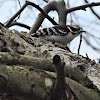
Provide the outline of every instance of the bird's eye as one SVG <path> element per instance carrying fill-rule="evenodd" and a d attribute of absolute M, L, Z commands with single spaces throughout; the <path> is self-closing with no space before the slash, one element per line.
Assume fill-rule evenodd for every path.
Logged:
<path fill-rule="evenodd" d="M 72 28 L 74 28 L 74 31 L 79 31 L 81 28 L 77 26 Z"/>

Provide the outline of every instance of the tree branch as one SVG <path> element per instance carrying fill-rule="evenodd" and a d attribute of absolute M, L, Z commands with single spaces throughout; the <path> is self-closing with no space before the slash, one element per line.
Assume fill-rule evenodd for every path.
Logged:
<path fill-rule="evenodd" d="M 12 26 L 16 25 L 26 28 L 26 29 L 30 30 L 30 27 L 29 26 L 22 23 L 16 22 L 12 22 L 9 26 L 8 28 Z"/>
<path fill-rule="evenodd" d="M 50 1 L 48 0 L 42 0 L 47 3 Z"/>
<path fill-rule="evenodd" d="M 56 25 L 58 24 L 49 16 L 37 5 L 31 2 L 27 1 L 26 2 L 16 14 L 10 19 L 6 25 L 6 27 L 10 27 L 9 26 L 14 19 L 24 10 L 27 5 L 29 5 L 33 6 L 39 10 L 44 16 L 45 17 L 51 22 Z"/>
<path fill-rule="evenodd" d="M 62 25 L 66 25 L 66 15 L 65 11 L 66 13 L 65 2 L 63 0 L 59 1 L 61 0 L 57 1 L 53 0 L 55 1 L 52 1 L 48 2 L 46 6 L 44 6 L 43 10 L 47 13 L 51 12 L 49 11 L 55 11 L 53 10 L 57 11 L 59 19 L 59 24 Z M 36 32 L 36 30 L 38 30 L 44 19 L 44 17 L 41 17 L 42 13 L 40 13 L 35 22 L 32 26 L 29 32 L 29 34 Z M 55 25 L 55 24 L 54 23 L 54 25 Z"/>
<path fill-rule="evenodd" d="M 90 7 L 91 10 L 94 15 L 99 19 L 100 19 L 100 16 L 94 11 L 92 7 Z M 84 1 L 87 3 L 90 3 L 86 0 Z"/>
<path fill-rule="evenodd" d="M 87 44 L 88 45 L 91 47 L 93 47 L 91 48 L 97 51 L 100 52 L 100 48 L 97 48 L 92 45 L 85 37 L 83 37 L 85 41 Z"/>
<path fill-rule="evenodd" d="M 78 54 L 79 54 L 82 41 L 82 33 L 80 36 L 80 41 L 78 49 Z"/>
<path fill-rule="evenodd" d="M 14 19 L 24 10 L 27 5 L 27 3 L 25 3 L 17 13 L 11 18 L 10 19 L 5 26 L 8 27 L 9 27 L 9 26 Z"/>
<path fill-rule="evenodd" d="M 86 10 L 84 9 L 88 7 L 99 6 L 100 4 L 100 2 L 94 3 L 93 1 L 92 3 L 79 6 L 71 8 L 66 10 L 66 13 L 68 13 L 78 10 Z"/>

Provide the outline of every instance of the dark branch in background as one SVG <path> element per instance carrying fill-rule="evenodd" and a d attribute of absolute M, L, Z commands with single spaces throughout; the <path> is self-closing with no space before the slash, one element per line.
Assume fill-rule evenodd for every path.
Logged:
<path fill-rule="evenodd" d="M 21 5 L 20 0 L 18 0 L 18 3 L 21 9 Z M 19 14 L 17 20 L 16 18 L 16 22 L 20 17 L 20 14 Z"/>
<path fill-rule="evenodd" d="M 18 0 L 18 2 L 21 9 L 21 5 L 20 0 Z"/>
<path fill-rule="evenodd" d="M 78 10 L 85 10 L 85 8 L 96 6 L 99 6 L 100 4 L 100 2 L 94 3 L 95 2 L 92 3 L 83 5 L 71 8 L 67 9 L 66 12 L 67 13 L 68 13 Z"/>
<path fill-rule="evenodd" d="M 91 34 L 88 32 L 85 33 L 90 36 L 91 36 L 91 39 L 92 37 L 94 41 L 99 45 L 100 45 L 100 42 L 97 41 L 97 39 L 100 40 L 100 37 L 96 37 L 96 36 Z M 90 40 L 87 40 L 84 36 L 84 39 L 88 45 L 89 45 L 95 50 L 99 51 L 100 49 L 100 48 L 97 48 L 91 45 L 92 44 L 88 41 Z"/>
<path fill-rule="evenodd" d="M 47 3 L 50 1 L 48 0 L 42 0 Z"/>
<path fill-rule="evenodd" d="M 100 16 L 94 11 L 92 7 L 90 7 L 91 10 L 94 15 L 99 19 L 100 19 Z M 90 3 L 86 0 L 84 1 L 87 3 Z"/>
<path fill-rule="evenodd" d="M 5 26 L 8 27 L 9 27 L 9 26 L 14 19 L 24 10 L 27 5 L 29 5 L 33 6 L 39 10 L 44 16 L 45 17 L 51 22 L 55 25 L 57 25 L 57 23 L 49 16 L 37 5 L 31 2 L 27 1 L 26 2 L 16 14 L 9 20 Z"/>
<path fill-rule="evenodd" d="M 100 48 L 97 48 L 92 45 L 91 44 L 85 37 L 83 37 L 86 43 L 91 47 L 93 48 L 91 49 L 93 49 L 100 52 Z"/>
<path fill-rule="evenodd" d="M 16 22 L 12 22 L 9 26 L 8 28 L 12 26 L 16 25 L 26 28 L 26 29 L 30 30 L 30 27 L 29 26 L 22 23 Z"/>
<path fill-rule="evenodd" d="M 82 41 L 82 33 L 80 36 L 80 41 L 78 49 L 78 54 L 80 54 L 80 49 Z"/>
<path fill-rule="evenodd" d="M 86 57 L 89 58 L 88 54 L 86 52 Z"/>
<path fill-rule="evenodd" d="M 66 15 L 65 11 L 66 13 L 66 8 L 64 0 L 55 1 L 55 0 L 53 2 L 53 0 L 49 2 L 43 7 L 43 9 L 47 14 L 51 11 L 55 11 L 54 10 L 58 13 L 57 17 L 58 15 L 58 20 L 60 25 L 66 25 Z M 28 34 L 32 34 L 32 33 L 36 32 L 36 29 L 37 31 L 43 22 L 45 18 L 44 16 L 44 18 L 40 16 L 44 14 L 40 13 L 39 14 L 39 15 L 36 19 L 30 30 Z M 54 23 L 54 25 L 55 25 L 55 24 Z"/>
<path fill-rule="evenodd" d="M 98 37 L 89 33 L 90 32 L 85 32 L 88 34 L 92 37 L 97 39 L 100 40 L 100 37 Z"/>
<path fill-rule="evenodd" d="M 99 46 L 100 44 L 100 37 L 94 36 L 96 35 L 91 34 L 88 32 L 85 33 L 90 36 Z"/>

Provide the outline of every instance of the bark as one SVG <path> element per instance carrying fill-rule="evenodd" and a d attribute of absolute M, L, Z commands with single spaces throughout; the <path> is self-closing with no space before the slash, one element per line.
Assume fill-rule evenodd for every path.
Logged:
<path fill-rule="evenodd" d="M 55 65 L 56 69 L 57 78 L 55 86 L 51 94 L 51 99 L 49 100 L 63 100 L 65 89 L 65 79 L 64 66 L 65 65 L 63 61 L 62 63 L 60 56 L 59 55 L 55 55 L 53 58 L 53 64 Z"/>
<path fill-rule="evenodd" d="M 50 59 L 41 58 L 33 57 L 23 55 L 15 54 L 17 53 L 12 53 L 0 52 L 0 62 L 1 64 L 12 65 L 17 65 L 17 64 L 21 65 L 32 66 L 32 68 L 36 68 L 48 71 L 50 71 L 54 72 L 55 70 L 52 65 L 52 63 Z M 86 75 L 85 75 L 77 68 L 73 68 L 66 66 L 65 67 L 65 72 L 67 77 L 69 77 L 69 69 L 70 71 L 71 77 L 70 75 L 71 79 L 72 79 L 82 84 L 83 85 L 88 87 L 89 85 L 93 85 L 92 81 L 89 80 Z"/>
<path fill-rule="evenodd" d="M 45 17 L 49 20 L 54 24 L 58 24 L 50 17 L 37 5 L 31 2 L 27 1 L 26 1 L 24 5 L 22 6 L 18 12 L 16 12 L 16 14 L 12 16 L 5 26 L 8 27 L 9 27 L 13 24 L 11 24 L 16 17 L 21 14 L 21 13 L 25 8 L 26 7 L 29 5 L 30 5 L 38 9 L 43 15 Z M 22 26 L 24 25 L 17 23 L 17 25 Z M 24 26 L 25 28 L 25 25 Z M 27 27 L 26 26 L 26 28 L 27 28 Z"/>
<path fill-rule="evenodd" d="M 50 42 L 37 38 L 28 37 L 26 32 L 19 32 L 15 30 L 12 31 L 0 25 L 0 91 L 1 95 L 0 96 L 2 99 L 4 98 L 8 99 L 9 98 L 20 100 L 32 100 L 33 98 L 36 100 L 50 100 L 50 94 L 55 83 L 56 78 L 54 65 L 52 63 L 52 59 L 54 55 L 59 54 L 62 60 L 63 58 L 65 63 L 66 88 L 65 86 L 66 92 L 67 94 L 71 94 L 70 99 L 74 98 L 77 100 L 95 100 L 93 99 L 98 100 L 100 99 L 100 95 L 99 94 L 100 92 L 93 83 L 87 75 L 91 76 L 91 74 L 89 74 L 89 71 L 92 71 L 93 74 L 93 69 L 95 69 L 96 75 L 97 73 L 99 77 L 99 70 L 100 64 L 97 64 L 93 61 L 88 58 L 83 57 L 76 54 L 72 54 L 72 53 L 60 48 L 61 46 L 59 43 L 60 47 L 58 47 L 54 45 Z M 89 67 L 93 68 L 92 70 L 88 69 Z M 86 71 L 85 72 L 86 68 L 88 73 L 88 74 L 85 73 Z"/>

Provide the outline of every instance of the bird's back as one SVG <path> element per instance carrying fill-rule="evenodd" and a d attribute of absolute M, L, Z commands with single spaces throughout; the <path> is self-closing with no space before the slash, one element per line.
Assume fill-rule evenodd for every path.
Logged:
<path fill-rule="evenodd" d="M 31 34 L 31 36 L 35 37 L 39 37 L 44 39 L 48 41 L 60 43 L 64 45 L 65 45 L 72 41 L 75 37 L 79 35 L 81 33 L 76 32 L 79 31 L 77 29 L 79 28 L 75 28 L 71 26 L 55 25 L 57 26 L 51 27 L 50 27 L 39 30 L 35 33 Z M 74 33 L 75 32 L 77 33 Z"/>

